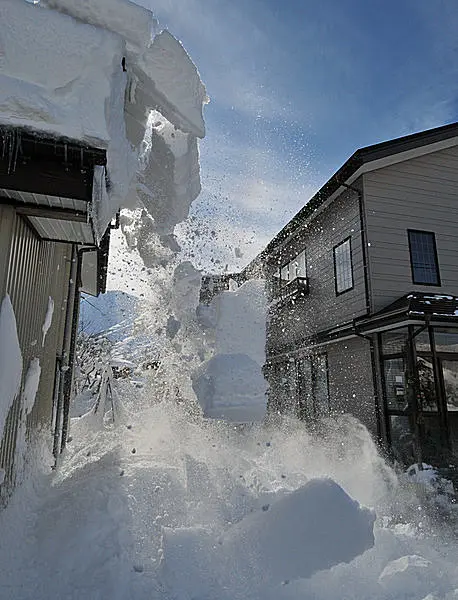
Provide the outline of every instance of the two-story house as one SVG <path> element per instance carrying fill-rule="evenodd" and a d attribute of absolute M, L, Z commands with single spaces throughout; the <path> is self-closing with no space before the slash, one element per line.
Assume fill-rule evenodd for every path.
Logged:
<path fill-rule="evenodd" d="M 270 385 L 270 412 L 290 412 L 306 419 L 342 412 L 354 414 L 401 462 L 410 463 L 421 460 L 435 464 L 449 464 L 458 454 L 458 127 L 456 123 L 357 150 L 317 193 L 279 233 L 247 269 L 261 268 L 269 283 L 272 299 L 268 321 L 266 375 Z"/>

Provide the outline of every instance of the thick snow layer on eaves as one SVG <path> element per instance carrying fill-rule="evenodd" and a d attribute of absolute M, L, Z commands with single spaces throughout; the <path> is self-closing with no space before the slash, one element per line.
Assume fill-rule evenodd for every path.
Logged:
<path fill-rule="evenodd" d="M 71 16 L 85 23 L 91 24 L 108 30 L 117 33 L 125 39 L 128 47 L 135 51 L 143 51 L 148 47 L 151 41 L 151 34 L 154 23 L 153 15 L 150 11 L 128 0 L 41 0 L 42 4 L 63 13 Z"/>
<path fill-rule="evenodd" d="M 19 0 L 3 0 L 0 4 L 0 123 L 31 128 L 36 131 L 81 140 L 93 146 L 107 148 L 107 173 L 98 177 L 99 186 L 95 186 L 92 211 L 96 235 L 100 239 L 113 216 L 137 191 L 135 186 L 137 173 L 145 166 L 155 172 L 150 177 L 144 169 L 138 183 L 146 206 L 154 217 L 158 229 L 168 231 L 187 216 L 190 204 L 200 192 L 200 185 L 197 138 L 205 135 L 202 107 L 207 100 L 206 92 L 195 66 L 180 43 L 166 30 L 152 39 L 153 16 L 150 12 L 127 0 L 84 0 L 78 3 L 68 0 L 44 0 L 38 6 Z M 178 150 L 172 135 L 156 132 L 162 143 L 152 149 L 150 160 L 138 163 L 150 112 L 154 107 L 175 131 L 186 151 Z M 103 189 L 105 179 L 109 184 Z"/>
<path fill-rule="evenodd" d="M 105 104 L 110 97 L 114 72 L 118 70 L 124 47 L 122 39 L 109 31 L 83 24 L 63 15 L 17 0 L 3 0 L 0 4 L 0 123 L 27 126 L 36 130 L 82 140 L 105 148 L 110 138 L 105 115 Z M 123 94 L 122 87 L 117 93 Z"/>

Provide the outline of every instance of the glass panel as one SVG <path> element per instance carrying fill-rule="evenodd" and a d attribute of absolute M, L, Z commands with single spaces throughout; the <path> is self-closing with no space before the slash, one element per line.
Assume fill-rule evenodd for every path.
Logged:
<path fill-rule="evenodd" d="M 409 231 L 409 238 L 411 261 L 413 273 L 413 281 L 417 284 L 426 284 L 439 285 L 439 279 L 438 268 L 436 259 L 435 236 L 433 232 Z"/>
<path fill-rule="evenodd" d="M 436 412 L 438 409 L 434 379 L 434 374 L 431 360 L 421 357 L 417 359 L 417 368 L 419 384 L 418 409 L 424 411 L 431 411 Z"/>
<path fill-rule="evenodd" d="M 437 352 L 443 352 L 458 353 L 458 330 L 449 329 L 451 330 L 435 328 L 434 333 L 436 349 Z"/>
<path fill-rule="evenodd" d="M 452 453 L 451 460 L 458 464 L 458 411 L 454 410 L 448 413 L 448 420 L 450 440 Z"/>
<path fill-rule="evenodd" d="M 282 408 L 282 412 L 288 412 L 292 413 L 295 412 L 297 403 L 296 396 L 296 388 L 295 363 L 293 359 L 292 361 L 283 363 L 280 369 L 280 405 Z"/>
<path fill-rule="evenodd" d="M 386 332 L 382 334 L 382 354 L 391 354 L 400 353 L 404 352 L 407 338 L 408 332 L 407 328 L 403 328 L 392 331 Z"/>
<path fill-rule="evenodd" d="M 442 369 L 444 381 L 446 402 L 448 411 L 458 411 L 458 361 L 442 361 Z"/>
<path fill-rule="evenodd" d="M 281 280 L 285 281 L 289 281 L 289 264 L 288 264 L 281 268 Z"/>
<path fill-rule="evenodd" d="M 353 287 L 353 279 L 351 259 L 351 251 L 350 240 L 346 240 L 334 249 L 334 255 L 336 279 L 336 289 L 338 293 L 345 291 Z"/>
<path fill-rule="evenodd" d="M 420 421 L 420 439 L 423 461 L 434 466 L 443 465 L 447 459 L 447 449 L 445 443 L 445 437 L 440 424 L 439 416 L 435 413 L 429 413 Z"/>
<path fill-rule="evenodd" d="M 427 330 L 424 331 L 416 335 L 414 339 L 415 340 L 416 350 L 419 352 L 431 352 L 429 340 L 429 335 Z"/>
<path fill-rule="evenodd" d="M 396 460 L 405 465 L 410 465 L 415 462 L 413 441 L 413 437 L 409 421 L 409 417 L 405 416 L 389 416 L 389 422 L 391 437 L 391 442 L 393 454 Z"/>
<path fill-rule="evenodd" d="M 300 253 L 296 259 L 297 265 L 297 269 L 296 276 L 302 277 L 306 277 L 306 261 L 305 250 Z"/>
<path fill-rule="evenodd" d="M 386 395 L 388 408 L 395 410 L 407 410 L 407 402 L 404 367 L 404 360 L 401 358 L 397 359 L 389 359 L 384 361 Z"/>

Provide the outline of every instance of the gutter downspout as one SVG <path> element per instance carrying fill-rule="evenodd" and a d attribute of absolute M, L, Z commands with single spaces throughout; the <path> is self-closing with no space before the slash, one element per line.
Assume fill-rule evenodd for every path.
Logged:
<path fill-rule="evenodd" d="M 93 246 L 88 248 L 80 248 L 77 252 L 77 261 L 74 285 L 73 311 L 72 314 L 68 358 L 68 366 L 65 375 L 63 390 L 63 409 L 62 434 L 60 448 L 60 453 L 62 453 L 66 446 L 69 428 L 69 420 L 71 399 L 76 346 L 80 308 L 80 303 L 82 280 L 82 263 L 84 253 L 95 251 Z"/>
<path fill-rule="evenodd" d="M 341 181 L 340 185 L 345 188 L 352 191 L 357 194 L 359 205 L 360 229 L 362 254 L 363 260 L 363 267 L 365 290 L 365 296 L 366 312 L 368 316 L 371 311 L 371 296 L 369 282 L 369 271 L 367 251 L 366 226 L 364 215 L 364 208 L 363 193 L 356 188 Z"/>
<path fill-rule="evenodd" d="M 71 264 L 69 284 L 68 288 L 66 313 L 64 329 L 62 353 L 62 360 L 60 368 L 59 388 L 58 393 L 56 411 L 56 417 L 53 441 L 53 454 L 55 461 L 54 466 L 56 466 L 59 453 L 60 453 L 60 438 L 62 418 L 64 403 L 64 393 L 68 369 L 69 369 L 70 357 L 72 322 L 74 310 L 74 302 L 77 278 L 78 265 L 77 246 L 74 242 L 72 246 Z"/>
<path fill-rule="evenodd" d="M 360 228 L 363 268 L 365 291 L 365 302 L 366 314 L 370 316 L 372 307 L 371 292 L 369 282 L 369 270 L 367 250 L 367 242 L 365 213 L 363 193 L 358 189 L 344 182 L 340 182 L 341 185 L 357 194 L 359 206 Z M 377 371 L 377 359 L 373 336 L 366 336 L 358 332 L 356 326 L 354 326 L 356 335 L 368 341 L 370 346 L 370 351 L 372 372 L 374 395 L 374 404 L 377 427 L 377 435 L 378 441 L 381 446 L 386 448 L 387 442 L 383 434 L 382 417 Z"/>

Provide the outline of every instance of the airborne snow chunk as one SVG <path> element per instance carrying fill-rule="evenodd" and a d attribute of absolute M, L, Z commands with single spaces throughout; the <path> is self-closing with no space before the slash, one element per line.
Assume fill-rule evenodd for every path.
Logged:
<path fill-rule="evenodd" d="M 218 354 L 206 362 L 193 373 L 192 378 L 193 389 L 203 410 L 204 416 L 217 419 L 223 419 L 231 422 L 242 423 L 261 421 L 265 415 L 267 384 L 262 374 L 261 367 L 246 354 Z"/>
<path fill-rule="evenodd" d="M 208 102 L 207 94 L 196 67 L 183 47 L 168 31 L 164 30 L 154 38 L 153 43 L 148 49 L 139 62 L 139 79 L 142 83 L 144 93 L 151 98 L 150 106 L 160 106 L 161 113 L 174 125 L 186 133 L 190 133 L 202 139 L 205 135 L 205 126 L 202 114 L 202 105 Z"/>

